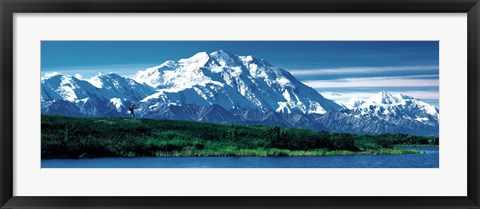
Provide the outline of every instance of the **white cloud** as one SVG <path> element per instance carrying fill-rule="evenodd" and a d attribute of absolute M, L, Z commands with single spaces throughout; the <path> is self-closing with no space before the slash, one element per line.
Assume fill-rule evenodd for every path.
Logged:
<path fill-rule="evenodd" d="M 339 92 L 323 91 L 319 91 L 323 96 L 329 99 L 339 100 L 346 101 L 354 97 L 364 99 L 366 99 L 378 93 L 377 91 L 373 92 Z M 425 91 L 413 90 L 411 91 L 387 91 L 390 93 L 395 95 L 396 94 L 402 94 L 406 95 L 411 96 L 418 99 L 439 99 L 439 92 L 437 91 Z"/>
<path fill-rule="evenodd" d="M 311 80 L 303 81 L 303 83 L 313 88 L 331 88 L 354 87 L 424 87 L 439 86 L 439 79 L 421 79 L 419 78 L 433 77 L 430 75 L 421 75 L 419 76 L 403 76 L 381 77 L 357 78 L 349 78 L 330 80 Z"/>
<path fill-rule="evenodd" d="M 153 64 L 126 64 L 124 65 L 118 64 L 114 65 L 110 65 L 92 66 L 67 67 L 59 67 L 46 69 L 42 69 L 42 72 L 51 72 L 56 71 L 60 72 L 65 75 L 73 75 L 77 74 L 82 76 L 84 78 L 88 78 L 96 75 L 100 72 L 112 72 L 123 76 L 130 77 L 126 75 L 132 75 L 139 71 L 155 65 Z"/>
<path fill-rule="evenodd" d="M 325 98 L 333 100 L 341 104 L 346 103 L 352 98 L 367 99 L 374 95 L 378 93 L 378 91 L 360 92 L 345 92 L 341 91 L 337 92 L 327 91 L 319 91 L 319 93 L 323 95 Z M 398 94 L 402 94 L 414 97 L 415 98 L 421 100 L 436 100 L 438 103 L 439 97 L 439 92 L 437 91 L 423 91 L 419 90 L 401 91 L 396 90 L 394 91 L 387 91 L 390 93 L 394 95 Z"/>
<path fill-rule="evenodd" d="M 314 69 L 310 69 L 290 70 L 289 72 L 293 75 L 330 75 L 351 74 L 374 73 L 384 72 L 405 71 L 433 70 L 437 70 L 439 66 L 435 65 L 423 65 L 421 66 L 393 66 L 371 67 L 354 67 L 334 68 Z"/>
<path fill-rule="evenodd" d="M 366 99 L 372 96 L 378 92 L 339 92 L 323 91 L 319 91 L 319 93 L 323 95 L 325 98 L 330 99 L 335 101 L 344 102 L 348 101 L 349 99 L 354 97 L 362 99 Z"/>

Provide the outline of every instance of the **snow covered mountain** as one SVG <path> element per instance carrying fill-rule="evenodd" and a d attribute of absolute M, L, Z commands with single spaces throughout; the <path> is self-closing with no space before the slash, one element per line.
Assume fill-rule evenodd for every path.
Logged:
<path fill-rule="evenodd" d="M 432 125 L 438 124 L 439 116 L 439 110 L 434 106 L 421 101 L 410 96 L 404 95 L 403 94 L 393 95 L 387 92 L 383 91 L 365 100 L 358 100 L 353 104 L 351 109 L 353 115 L 361 116 L 372 115 L 386 120 L 393 117 L 401 118 L 407 120 L 414 120 L 425 124 Z"/>
<path fill-rule="evenodd" d="M 160 65 L 137 73 L 133 78 L 140 83 L 145 83 L 160 90 L 156 93 L 142 100 L 149 107 L 146 111 L 156 111 L 155 107 L 161 104 L 177 105 L 184 104 L 195 104 L 201 106 L 217 105 L 227 110 L 238 109 L 247 109 L 265 112 L 274 111 L 280 113 L 324 114 L 329 111 L 341 110 L 341 106 L 332 101 L 325 98 L 315 90 L 305 85 L 292 76 L 289 72 L 273 66 L 263 59 L 257 59 L 251 56 L 238 56 L 226 51 L 221 50 L 210 53 L 200 52 L 189 58 L 176 61 L 167 61 Z"/>
<path fill-rule="evenodd" d="M 125 107 L 144 98 L 157 90 L 147 85 L 138 83 L 131 79 L 125 78 L 113 73 L 107 74 L 100 74 L 87 81 L 73 76 L 57 74 L 42 78 L 41 83 L 41 103 L 42 113 L 47 114 L 59 114 L 71 116 L 122 116 L 127 111 Z"/>
<path fill-rule="evenodd" d="M 315 90 L 300 82 L 288 72 L 272 65 L 265 60 L 247 56 L 239 56 L 227 51 L 220 50 L 211 53 L 201 52 L 189 58 L 172 61 L 167 61 L 160 65 L 137 72 L 132 80 L 116 74 L 100 74 L 90 79 L 58 74 L 49 75 L 42 78 L 41 108 L 43 114 L 59 114 L 73 116 L 98 117 L 102 116 L 115 117 L 127 117 L 127 106 L 132 103 L 137 105 L 136 115 L 141 117 L 150 118 L 201 121 L 228 124 L 232 123 L 248 125 L 262 124 L 343 132 L 376 134 L 387 133 L 408 133 L 420 135 L 438 135 L 438 111 L 435 107 L 405 95 L 393 95 L 382 92 L 366 100 L 354 99 L 342 106 L 324 97 Z"/>
<path fill-rule="evenodd" d="M 397 133 L 421 135 L 438 135 L 439 127 L 439 110 L 434 106 L 421 101 L 410 96 L 400 94 L 395 95 L 382 91 L 365 100 L 353 98 L 346 104 L 343 105 L 347 108 L 340 111 L 330 113 L 314 119 L 329 129 L 335 130 L 340 132 L 363 133 L 370 134 Z"/>

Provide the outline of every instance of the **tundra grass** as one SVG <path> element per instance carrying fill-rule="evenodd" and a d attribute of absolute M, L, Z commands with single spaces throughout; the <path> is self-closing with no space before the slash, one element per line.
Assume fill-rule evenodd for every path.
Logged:
<path fill-rule="evenodd" d="M 397 145 L 426 146 L 438 146 L 438 137 L 426 137 L 397 134 L 367 135 L 329 132 L 323 131 L 263 126 L 259 125 L 255 126 L 225 125 L 199 122 L 168 120 L 140 119 L 110 118 L 83 118 L 43 115 L 41 123 L 41 148 L 42 158 L 114 157 L 165 156 L 312 156 L 397 154 L 420 154 L 420 151 L 396 147 Z"/>

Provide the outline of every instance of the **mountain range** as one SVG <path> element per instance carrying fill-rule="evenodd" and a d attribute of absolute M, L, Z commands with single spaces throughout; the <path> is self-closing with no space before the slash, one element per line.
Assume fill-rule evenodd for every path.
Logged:
<path fill-rule="evenodd" d="M 160 65 L 137 72 L 131 79 L 113 73 L 101 74 L 89 79 L 82 79 L 81 77 L 51 73 L 41 78 L 41 114 L 59 114 L 69 116 L 96 117 L 127 117 L 129 104 L 136 104 L 135 112 L 138 117 L 209 122 L 227 124 L 258 125 L 269 125 L 353 133 L 371 134 L 398 133 L 418 135 L 438 135 L 439 125 L 439 111 L 436 107 L 406 95 L 394 95 L 383 91 L 365 100 L 352 98 L 348 103 L 340 104 L 324 97 L 314 89 L 299 81 L 286 70 L 273 66 L 265 60 L 249 56 L 239 56 L 227 51 L 220 50 L 211 53 L 200 52 L 189 58 L 165 62 Z"/>

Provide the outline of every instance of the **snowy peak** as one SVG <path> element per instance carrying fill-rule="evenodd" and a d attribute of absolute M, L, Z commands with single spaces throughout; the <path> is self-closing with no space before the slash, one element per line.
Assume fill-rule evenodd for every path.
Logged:
<path fill-rule="evenodd" d="M 365 100 L 357 99 L 358 98 L 353 98 L 349 101 L 349 105 L 352 102 L 357 104 L 356 106 L 352 105 L 354 107 L 363 108 L 367 108 L 371 106 L 385 106 L 383 107 L 391 106 L 395 106 L 408 107 L 415 106 L 428 107 L 427 109 L 431 109 L 436 111 L 428 111 L 435 114 L 438 113 L 438 109 L 434 106 L 419 100 L 411 96 L 402 94 L 398 94 L 394 95 L 385 91 L 383 91 L 376 94 Z"/>
<path fill-rule="evenodd" d="M 181 59 L 177 62 L 185 68 L 190 69 L 197 69 L 204 66 L 210 59 L 210 56 L 205 52 L 200 52 L 196 54 L 189 58 L 183 59 Z"/>
<path fill-rule="evenodd" d="M 209 55 L 212 59 L 213 60 L 221 66 L 223 67 L 228 66 L 238 66 L 243 64 L 241 63 L 239 63 L 239 60 L 238 56 L 237 56 L 232 53 L 228 51 L 222 50 L 218 50 L 220 51 L 215 51 L 209 54 Z"/>
<path fill-rule="evenodd" d="M 105 85 L 105 88 L 120 88 L 126 85 L 131 86 L 135 86 L 140 84 L 138 83 L 132 79 L 126 78 L 123 77 L 117 74 L 113 73 L 103 74 L 105 73 L 99 73 L 99 74 L 86 81 L 88 81 L 93 85 L 97 87 L 98 88 L 103 88 Z"/>
<path fill-rule="evenodd" d="M 225 50 L 219 50 L 210 53 L 204 52 L 199 52 L 190 57 L 176 61 L 169 60 L 160 65 L 137 72 L 133 78 L 137 82 L 146 84 L 155 88 L 163 89 L 175 86 L 179 87 L 181 82 L 188 83 L 185 88 L 190 88 L 195 85 L 199 84 L 203 86 L 207 82 L 214 80 L 218 81 L 218 79 L 211 78 L 219 76 L 213 74 L 221 74 L 220 76 L 225 76 L 224 74 L 229 77 L 238 77 L 242 74 L 253 74 L 250 76 L 266 78 L 270 77 L 278 70 L 262 59 L 253 58 L 251 55 L 247 56 L 239 56 Z"/>
<path fill-rule="evenodd" d="M 55 76 L 61 75 L 61 73 L 57 72 L 50 72 L 48 73 L 44 73 L 41 77 L 41 81 L 48 79 Z"/>
<path fill-rule="evenodd" d="M 73 76 L 58 74 L 42 78 L 42 99 L 47 100 L 63 100 L 67 101 L 72 102 L 92 96 L 99 95 L 98 89 L 93 86 L 88 82 L 77 78 Z"/>
<path fill-rule="evenodd" d="M 108 80 L 112 80 L 108 78 L 110 77 L 110 76 L 103 73 L 98 73 L 97 75 L 87 80 L 87 81 L 93 85 L 98 88 L 103 88 L 106 78 Z"/>
<path fill-rule="evenodd" d="M 165 72 L 172 71 L 178 67 L 178 62 L 170 60 L 166 61 L 160 65 L 154 67 L 148 68 L 143 71 L 141 71 L 137 72 L 133 78 L 136 81 L 140 83 L 148 85 L 153 87 L 156 88 L 160 87 L 165 84 L 165 80 L 163 78 L 165 74 Z"/>
<path fill-rule="evenodd" d="M 155 103 L 161 102 L 169 104 L 177 104 L 218 105 L 227 110 L 238 108 L 254 109 L 262 112 L 271 111 L 286 113 L 298 113 L 307 114 L 312 113 L 323 114 L 329 111 L 341 109 L 338 104 L 321 96 L 318 92 L 302 83 L 285 70 L 273 66 L 263 59 L 257 59 L 250 55 L 244 56 L 239 56 L 231 52 L 223 50 L 219 50 L 210 53 L 200 52 L 190 57 L 176 61 L 168 61 L 157 67 L 138 72 L 134 78 L 137 82 L 146 84 L 158 89 L 157 94 L 146 97 L 142 102 Z M 193 98 L 199 98 L 194 101 L 190 101 Z"/>
<path fill-rule="evenodd" d="M 113 73 L 105 74 L 101 73 L 87 80 L 80 79 L 76 76 L 73 76 L 57 74 L 54 76 L 42 78 L 42 100 L 63 100 L 71 102 L 78 102 L 85 99 L 105 100 L 109 100 L 113 98 L 121 99 L 123 101 L 137 101 L 156 92 L 154 88 L 144 84 L 140 84 L 133 80 Z"/>
<path fill-rule="evenodd" d="M 353 98 L 345 105 L 350 111 L 350 113 L 358 118 L 365 116 L 372 117 L 376 117 L 382 120 L 388 121 L 394 118 L 416 122 L 433 126 L 438 126 L 439 110 L 435 106 L 419 100 L 407 95 L 399 94 L 393 95 L 387 92 L 382 91 L 365 100 Z"/>
<path fill-rule="evenodd" d="M 365 104 L 370 105 L 375 104 L 379 105 L 394 104 L 401 103 L 403 99 L 400 97 L 395 96 L 385 91 L 382 91 L 374 95 L 365 101 Z"/>

